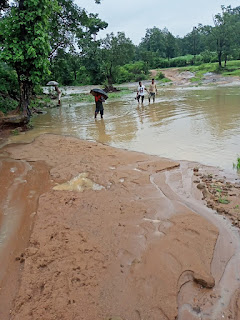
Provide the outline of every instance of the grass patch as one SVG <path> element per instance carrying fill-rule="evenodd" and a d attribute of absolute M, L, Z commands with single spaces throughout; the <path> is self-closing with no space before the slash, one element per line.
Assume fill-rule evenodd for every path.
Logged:
<path fill-rule="evenodd" d="M 240 60 L 235 60 L 227 62 L 227 66 L 223 68 L 221 73 L 225 76 L 240 76 Z"/>
<path fill-rule="evenodd" d="M 19 135 L 19 131 L 16 127 L 16 129 L 13 129 L 11 132 L 11 134 L 15 136 Z"/>
<path fill-rule="evenodd" d="M 132 91 L 130 89 L 126 88 L 121 88 L 120 91 L 111 93 L 108 93 L 109 99 L 115 99 L 120 98 L 125 95 L 132 93 Z"/>
<path fill-rule="evenodd" d="M 89 93 L 85 94 L 86 93 L 71 93 L 70 95 L 69 93 L 68 99 L 69 101 L 74 102 L 90 102 L 94 101 L 94 97 Z"/>
<path fill-rule="evenodd" d="M 165 83 L 172 82 L 169 78 L 165 78 L 160 80 L 161 83 Z"/>
<path fill-rule="evenodd" d="M 31 108 L 29 109 L 39 109 L 41 110 L 47 107 L 52 107 L 54 105 L 53 101 L 50 97 L 49 95 L 37 95 L 39 96 L 35 96 L 32 100 L 29 107 Z"/>
<path fill-rule="evenodd" d="M 195 73 L 195 76 L 189 80 L 192 82 L 200 82 L 203 78 L 205 73 L 211 72 L 214 73 L 219 73 L 219 68 L 217 63 L 208 63 L 197 66 L 191 66 L 180 68 L 179 69 L 180 72 L 188 71 L 194 73 Z"/>
<path fill-rule="evenodd" d="M 231 202 L 229 200 L 225 198 L 219 197 L 218 202 L 222 204 L 227 204 Z"/>
<path fill-rule="evenodd" d="M 94 102 L 94 97 L 89 93 L 71 93 L 69 96 L 68 100 L 71 102 L 89 102 Z M 108 99 L 117 99 L 122 97 L 123 96 L 132 92 L 130 89 L 126 88 L 120 88 L 120 91 L 108 93 Z"/>
<path fill-rule="evenodd" d="M 236 163 L 233 163 L 233 168 L 237 170 L 238 171 L 240 171 L 240 156 L 239 158 L 238 156 L 237 161 Z"/>
<path fill-rule="evenodd" d="M 165 77 L 165 75 L 160 71 L 158 71 L 158 72 L 155 79 L 162 83 L 172 82 L 171 81 L 171 80 Z"/>
<path fill-rule="evenodd" d="M 216 190 L 218 193 L 218 202 L 222 204 L 226 204 L 230 203 L 230 199 L 229 201 L 226 197 L 222 197 L 222 192 L 223 190 L 219 188 L 216 188 Z"/>

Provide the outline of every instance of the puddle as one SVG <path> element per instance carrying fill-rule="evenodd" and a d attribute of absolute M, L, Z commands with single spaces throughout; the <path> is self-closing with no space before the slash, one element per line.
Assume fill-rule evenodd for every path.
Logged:
<path fill-rule="evenodd" d="M 88 173 L 82 173 L 80 174 L 69 181 L 62 184 L 60 184 L 54 187 L 53 190 L 66 191 L 75 191 L 82 192 L 85 190 L 93 190 L 97 191 L 100 190 L 105 189 L 104 187 L 100 185 L 95 183 L 90 179 L 88 177 Z"/>
<path fill-rule="evenodd" d="M 25 161 L 20 161 L 9 158 L 0 157 L 0 174 L 1 178 L 0 199 L 0 285 L 0 319 L 8 319 L 11 302 L 14 298 L 15 293 L 17 292 L 19 283 L 18 279 L 18 275 L 22 267 L 15 260 L 24 250 L 28 242 L 33 220 L 33 212 L 36 212 L 39 196 L 48 189 L 50 185 L 49 178 L 49 171 L 47 166 L 41 162 L 32 164 Z"/>

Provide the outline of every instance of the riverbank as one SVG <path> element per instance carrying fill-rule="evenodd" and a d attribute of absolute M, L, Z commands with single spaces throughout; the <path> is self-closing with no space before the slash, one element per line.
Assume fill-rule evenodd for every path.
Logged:
<path fill-rule="evenodd" d="M 8 225 L 1 246 L 1 254 L 6 254 L 7 243 L 11 254 L 8 263 L 9 270 L 13 270 L 12 283 L 20 283 L 19 290 L 13 292 L 4 281 L 0 293 L 1 300 L 10 289 L 9 299 L 15 297 L 14 304 L 1 305 L 0 311 L 1 319 L 17 319 L 32 320 L 42 318 L 46 320 L 59 319 L 134 319 L 184 319 L 211 319 L 218 318 L 239 319 L 239 278 L 235 269 L 239 267 L 239 232 L 229 223 L 203 204 L 201 190 L 197 188 L 196 173 L 203 174 L 202 169 L 195 170 L 196 163 L 178 162 L 144 154 L 117 149 L 98 143 L 83 141 L 76 138 L 46 134 L 38 137 L 32 143 L 6 146 L 1 151 L 1 169 L 7 185 L 2 191 L 2 199 L 7 199 L 0 204 L 4 214 L 1 226 Z M 12 226 L 5 223 L 8 216 L 16 217 L 13 208 L 19 208 L 16 223 Z M 11 198 L 6 192 L 11 188 Z M 239 199 L 239 193 L 231 197 Z M 16 194 L 23 189 L 25 194 Z M 27 229 L 19 228 L 19 223 Z"/>

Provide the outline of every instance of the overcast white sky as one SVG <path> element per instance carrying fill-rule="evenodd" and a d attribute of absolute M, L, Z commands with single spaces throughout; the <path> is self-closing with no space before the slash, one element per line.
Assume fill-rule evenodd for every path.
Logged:
<path fill-rule="evenodd" d="M 193 27 L 198 25 L 199 23 L 212 25 L 213 21 L 212 17 L 217 13 L 221 12 L 221 5 L 236 7 L 240 5 L 240 0 L 231 0 L 227 1 L 223 0 L 143 0 L 123 0 L 119 1 L 115 0 L 102 0 L 100 5 L 95 4 L 94 0 L 75 0 L 75 3 L 79 6 L 86 9 L 90 13 L 99 13 L 99 17 L 108 23 L 108 28 L 100 34 L 102 38 L 108 33 L 114 32 L 115 34 L 119 31 L 124 31 L 127 37 L 128 37 L 137 45 L 145 35 L 146 28 L 151 28 L 155 26 L 162 29 L 166 26 L 173 35 L 182 37 L 191 31 Z"/>

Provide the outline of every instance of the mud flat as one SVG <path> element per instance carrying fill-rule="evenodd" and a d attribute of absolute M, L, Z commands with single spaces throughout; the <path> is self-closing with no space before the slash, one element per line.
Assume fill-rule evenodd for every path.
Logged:
<path fill-rule="evenodd" d="M 1 192 L 1 227 L 0 258 L 7 262 L 1 268 L 0 319 L 29 320 L 77 319 L 122 320 L 159 319 L 164 320 L 187 319 L 240 319 L 240 289 L 239 268 L 240 264 L 239 229 L 203 203 L 202 192 L 194 181 L 198 178 L 204 179 L 205 173 L 194 170 L 196 164 L 174 161 L 144 154 L 117 149 L 97 143 L 82 141 L 75 138 L 46 134 L 38 137 L 32 143 L 6 146 L 1 151 L 1 174 L 3 185 Z M 234 193 L 233 197 L 238 198 L 240 194 Z M 197 172 L 203 176 L 196 177 Z"/>

